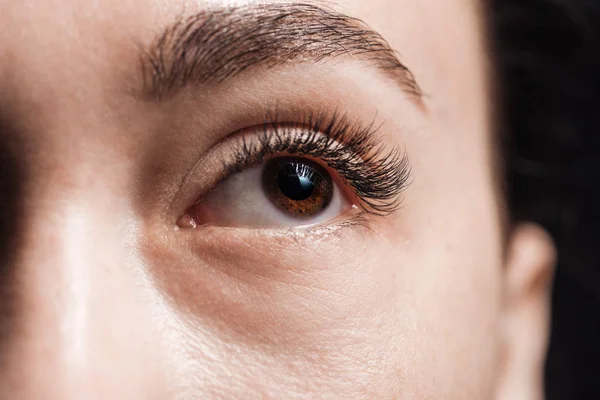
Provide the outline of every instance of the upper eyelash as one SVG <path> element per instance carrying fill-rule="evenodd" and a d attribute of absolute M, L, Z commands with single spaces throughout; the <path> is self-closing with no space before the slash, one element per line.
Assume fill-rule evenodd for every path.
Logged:
<path fill-rule="evenodd" d="M 249 165 L 263 162 L 266 157 L 279 153 L 286 153 L 292 155 L 310 156 L 321 160 L 329 167 L 336 171 L 355 193 L 361 206 L 366 212 L 377 215 L 389 215 L 401 206 L 401 194 L 411 182 L 412 170 L 407 153 L 395 147 L 387 151 L 379 138 L 378 132 L 381 126 L 376 126 L 374 122 L 365 126 L 336 111 L 332 113 L 310 113 L 292 123 L 282 120 L 277 113 L 269 114 L 261 128 L 258 139 L 242 136 L 242 143 L 235 152 L 233 162 L 224 166 L 228 176 L 239 171 Z M 300 138 L 297 133 L 299 129 L 304 133 Z"/>

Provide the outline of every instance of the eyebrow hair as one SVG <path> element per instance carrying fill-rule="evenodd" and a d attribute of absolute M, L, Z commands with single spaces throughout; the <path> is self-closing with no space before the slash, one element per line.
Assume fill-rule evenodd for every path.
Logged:
<path fill-rule="evenodd" d="M 398 55 L 382 36 L 367 26 L 363 21 L 326 8 L 304 3 L 284 3 L 280 4 L 262 4 L 205 10 L 193 16 L 178 20 L 164 31 L 142 56 L 142 64 L 145 90 L 155 97 L 160 99 L 192 83 L 207 84 L 219 83 L 234 77 L 251 68 L 259 66 L 270 68 L 290 63 L 312 62 L 317 63 L 344 56 L 358 59 L 378 68 L 395 81 L 400 87 L 419 107 L 423 108 L 421 90 L 412 73 L 399 59 Z"/>

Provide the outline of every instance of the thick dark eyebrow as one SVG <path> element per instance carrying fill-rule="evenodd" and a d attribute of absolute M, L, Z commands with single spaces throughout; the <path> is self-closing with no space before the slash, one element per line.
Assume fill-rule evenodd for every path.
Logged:
<path fill-rule="evenodd" d="M 162 98 L 190 84 L 216 84 L 234 77 L 251 68 L 260 66 L 268 68 L 290 63 L 324 62 L 330 59 L 344 56 L 358 59 L 378 68 L 399 85 L 415 103 L 423 108 L 422 93 L 412 73 L 402 62 L 384 38 L 360 20 L 329 9 L 310 4 L 290 3 L 284 4 L 261 4 L 227 8 L 209 9 L 187 18 L 179 20 L 167 28 L 143 54 L 142 60 L 145 88 L 146 92 L 156 98 Z"/>

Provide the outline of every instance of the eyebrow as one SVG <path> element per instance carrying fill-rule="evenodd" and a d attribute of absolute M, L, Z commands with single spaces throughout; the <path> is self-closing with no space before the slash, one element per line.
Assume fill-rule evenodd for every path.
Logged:
<path fill-rule="evenodd" d="M 331 9 L 303 3 L 261 4 L 206 10 L 187 18 L 179 20 L 165 29 L 143 54 L 142 63 L 145 91 L 155 98 L 161 99 L 191 84 L 210 84 L 221 83 L 255 67 L 271 68 L 290 63 L 318 63 L 341 57 L 358 59 L 378 69 L 395 82 L 419 108 L 424 108 L 421 90 L 413 74 L 400 60 L 398 55 L 382 36 L 367 26 L 362 20 L 345 15 Z"/>

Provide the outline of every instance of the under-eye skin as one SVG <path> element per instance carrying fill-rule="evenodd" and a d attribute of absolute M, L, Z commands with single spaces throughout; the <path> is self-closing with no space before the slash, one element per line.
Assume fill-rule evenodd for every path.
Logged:
<path fill-rule="evenodd" d="M 234 142 L 227 147 L 232 149 L 223 162 L 222 173 L 218 183 L 201 195 L 178 222 L 179 227 L 218 226 L 230 227 L 284 229 L 327 224 L 341 219 L 356 220 L 357 214 L 368 214 L 383 217 L 397 210 L 401 203 L 401 195 L 411 180 L 411 170 L 407 154 L 396 148 L 388 149 L 382 144 L 380 128 L 373 123 L 364 125 L 336 112 L 317 114 L 310 113 L 294 121 L 280 119 L 277 113 L 267 117 L 262 125 L 244 129 L 231 135 L 229 139 Z"/>

